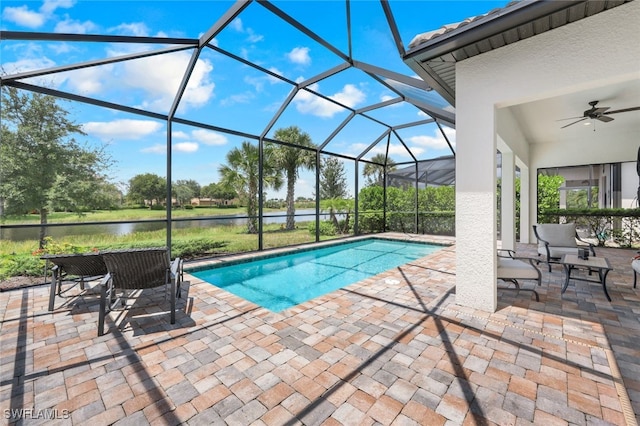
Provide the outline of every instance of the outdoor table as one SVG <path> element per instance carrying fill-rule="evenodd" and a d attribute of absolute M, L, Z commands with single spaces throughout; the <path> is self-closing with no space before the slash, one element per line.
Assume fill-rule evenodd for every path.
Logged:
<path fill-rule="evenodd" d="M 600 283 L 606 296 L 609 301 L 611 300 L 606 287 L 606 279 L 609 272 L 613 269 L 607 259 L 603 257 L 590 257 L 586 259 L 582 259 L 578 255 L 572 254 L 567 254 L 562 257 L 560 262 L 563 266 L 565 271 L 565 282 L 562 288 L 561 293 L 565 292 L 571 279 L 588 282 Z M 591 272 L 597 272 L 599 278 L 598 280 L 579 277 L 571 277 L 571 272 L 576 269 L 585 269 Z"/>

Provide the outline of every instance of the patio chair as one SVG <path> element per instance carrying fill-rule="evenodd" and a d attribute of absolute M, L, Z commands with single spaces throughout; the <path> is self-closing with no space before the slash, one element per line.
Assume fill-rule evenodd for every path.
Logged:
<path fill-rule="evenodd" d="M 126 305 L 125 300 L 129 291 L 148 289 L 164 286 L 166 295 L 167 287 L 169 287 L 171 310 L 170 316 L 171 324 L 175 324 L 175 314 L 176 296 L 180 297 L 180 286 L 182 278 L 182 261 L 179 257 L 171 262 L 168 248 L 146 248 L 144 249 L 136 249 L 105 251 L 100 253 L 106 265 L 108 273 L 101 282 L 101 293 L 98 330 L 98 336 L 104 335 L 104 324 L 106 313 L 114 308 L 120 300 L 122 306 Z"/>
<path fill-rule="evenodd" d="M 596 256 L 594 245 L 581 239 L 577 233 L 575 222 L 565 224 L 541 224 L 533 225 L 533 229 L 538 242 L 538 256 L 545 256 L 544 262 L 548 264 L 549 272 L 551 272 L 551 264 L 556 263 L 566 254 L 578 254 L 580 247 L 587 247 L 592 256 Z M 577 243 L 583 244 L 581 246 Z"/>
<path fill-rule="evenodd" d="M 84 254 L 69 254 L 45 255 L 40 258 L 53 264 L 52 270 L 52 278 L 48 310 L 53 312 L 55 298 L 56 294 L 62 298 L 62 282 L 73 277 L 74 286 L 79 283 L 82 290 L 84 290 L 85 282 L 92 278 L 101 277 L 107 274 L 107 269 L 103 260 L 99 254 L 95 253 L 88 253 Z"/>
<path fill-rule="evenodd" d="M 533 289 L 521 288 L 518 280 L 530 280 L 537 281 L 537 285 L 541 286 L 541 272 L 536 265 L 537 259 L 529 257 L 525 257 L 517 256 L 515 252 L 511 250 L 506 250 L 500 249 L 498 252 L 497 278 L 503 281 L 513 283 L 516 288 L 504 287 L 498 287 L 502 290 L 529 291 L 535 295 L 536 301 L 539 301 L 539 294 Z"/>

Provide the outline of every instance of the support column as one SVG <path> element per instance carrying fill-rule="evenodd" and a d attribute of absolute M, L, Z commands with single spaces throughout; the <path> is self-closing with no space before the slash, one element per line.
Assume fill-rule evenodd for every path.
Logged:
<path fill-rule="evenodd" d="M 530 233 L 532 229 L 532 224 L 530 214 L 530 196 L 531 198 L 529 168 L 522 164 L 518 164 L 520 171 L 520 242 L 526 244 L 530 243 Z"/>
<path fill-rule="evenodd" d="M 496 158 L 495 111 L 493 107 L 483 103 L 481 98 L 470 95 L 463 89 L 458 91 L 459 97 L 456 108 L 456 278 L 456 304 L 491 312 L 497 309 L 497 261 L 496 250 L 497 246 L 496 203 Z"/>
<path fill-rule="evenodd" d="M 501 153 L 502 157 L 501 195 L 501 248 L 511 250 L 515 250 L 516 239 L 515 228 L 515 218 L 516 214 L 515 209 L 516 202 L 515 201 L 516 196 L 515 185 L 515 157 L 512 151 L 505 151 Z"/>

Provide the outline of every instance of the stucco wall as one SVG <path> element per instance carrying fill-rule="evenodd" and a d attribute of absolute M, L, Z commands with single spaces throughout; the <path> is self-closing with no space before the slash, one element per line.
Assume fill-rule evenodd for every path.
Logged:
<path fill-rule="evenodd" d="M 519 42 L 457 63 L 456 75 L 457 179 L 456 234 L 458 255 L 456 301 L 460 304 L 494 312 L 497 305 L 495 297 L 496 287 L 495 163 L 496 139 L 497 119 L 496 109 L 535 100 L 640 77 L 640 34 L 637 29 L 640 22 L 640 2 L 633 2 Z M 620 143 L 615 146 L 594 145 L 588 149 L 575 143 L 561 146 L 546 144 L 529 148 L 530 197 L 535 197 L 536 168 L 557 165 L 586 164 L 595 162 L 626 161 L 636 156 L 637 135 L 632 143 Z M 536 203 L 530 203 L 529 218 L 535 224 Z M 521 157 L 527 157 L 520 145 Z M 501 134 L 507 144 L 511 142 Z"/>

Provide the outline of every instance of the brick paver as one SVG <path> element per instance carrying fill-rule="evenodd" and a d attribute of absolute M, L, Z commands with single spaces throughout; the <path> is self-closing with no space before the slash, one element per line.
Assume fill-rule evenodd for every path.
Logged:
<path fill-rule="evenodd" d="M 0 408 L 10 424 L 24 418 L 29 408 L 61 416 L 57 424 L 263 424 L 267 425 L 466 424 L 620 424 L 640 418 L 640 288 L 632 289 L 631 250 L 597 248 L 598 255 L 608 257 L 614 267 L 607 280 L 612 302 L 607 301 L 599 285 L 572 281 L 564 294 L 560 293 L 564 273 L 557 264 L 550 274 L 544 267 L 539 303 L 528 292 L 499 291 L 499 307 L 493 314 L 455 305 L 455 246 L 446 246 L 438 252 L 277 314 L 256 306 L 187 274 L 183 297 L 179 299 L 176 325 L 171 325 L 163 311 L 169 307 L 161 292 L 145 291 L 140 301 L 131 301 L 127 311 L 116 311 L 108 315 L 106 336 L 96 337 L 97 297 L 80 291 L 52 313 L 47 311 L 48 286 L 40 286 L 0 293 L 0 353 L 1 367 Z M 536 256 L 534 245 L 519 245 L 518 252 Z M 439 239 L 432 236 L 410 236 L 416 239 Z"/>

